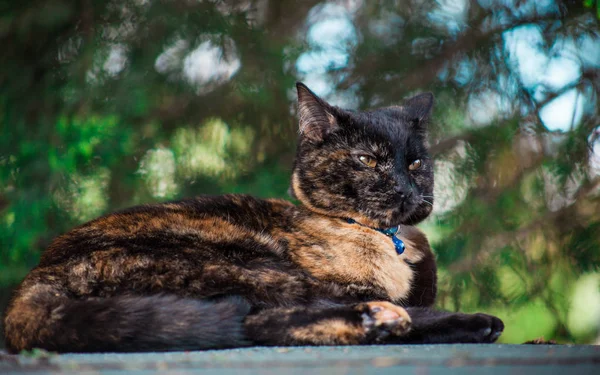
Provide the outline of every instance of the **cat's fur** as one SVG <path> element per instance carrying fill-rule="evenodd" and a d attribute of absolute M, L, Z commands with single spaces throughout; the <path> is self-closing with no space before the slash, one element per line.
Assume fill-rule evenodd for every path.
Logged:
<path fill-rule="evenodd" d="M 249 345 L 320 345 L 386 343 L 493 342 L 503 330 L 502 321 L 492 316 L 443 313 L 429 309 L 436 296 L 436 266 L 426 237 L 412 225 L 429 216 L 433 195 L 433 167 L 426 148 L 426 124 L 433 102 L 432 94 L 421 94 L 397 106 L 366 112 L 349 112 L 328 104 L 298 83 L 300 135 L 291 188 L 301 205 L 275 199 L 263 200 L 244 195 L 201 197 L 174 202 L 136 207 L 93 220 L 55 239 L 15 293 L 5 316 L 6 345 L 11 352 L 37 347 L 60 352 L 179 350 L 234 347 Z M 390 238 L 374 229 L 399 226 L 407 250 L 399 256 Z M 378 163 L 370 167 L 360 160 L 365 154 Z M 419 158 L 421 167 L 413 170 L 407 167 Z"/>

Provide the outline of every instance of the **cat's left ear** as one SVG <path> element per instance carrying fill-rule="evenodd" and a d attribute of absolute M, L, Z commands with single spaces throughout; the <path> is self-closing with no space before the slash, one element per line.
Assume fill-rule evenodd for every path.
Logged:
<path fill-rule="evenodd" d="M 405 109 L 408 119 L 416 124 L 421 124 L 425 123 L 429 116 L 431 112 L 433 105 L 434 101 L 434 97 L 432 93 L 423 93 L 415 96 L 406 100 L 403 106 Z"/>

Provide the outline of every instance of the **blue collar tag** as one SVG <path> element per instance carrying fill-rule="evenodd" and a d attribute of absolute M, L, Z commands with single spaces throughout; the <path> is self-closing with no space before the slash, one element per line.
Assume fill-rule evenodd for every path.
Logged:
<path fill-rule="evenodd" d="M 406 248 L 404 242 L 397 236 L 398 230 L 399 232 L 399 227 L 394 227 L 386 229 L 370 228 L 384 234 L 392 239 L 396 251 L 399 255 L 404 252 Z M 364 226 L 352 219 L 348 218 L 347 221 L 350 224 L 358 224 Z"/>
<path fill-rule="evenodd" d="M 403 241 L 395 235 L 393 237 L 392 235 L 392 240 L 395 246 L 395 249 L 398 255 L 402 254 L 405 250 L 405 245 Z"/>

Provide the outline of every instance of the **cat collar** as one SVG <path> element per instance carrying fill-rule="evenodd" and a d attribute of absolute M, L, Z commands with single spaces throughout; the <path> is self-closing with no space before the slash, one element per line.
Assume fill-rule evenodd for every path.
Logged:
<path fill-rule="evenodd" d="M 397 236 L 399 230 L 399 226 L 386 229 L 371 228 L 391 238 L 395 247 L 396 251 L 399 255 L 403 253 L 405 249 L 405 245 L 403 241 Z M 350 224 L 358 224 L 362 226 L 365 226 L 348 217 L 347 222 Z"/>

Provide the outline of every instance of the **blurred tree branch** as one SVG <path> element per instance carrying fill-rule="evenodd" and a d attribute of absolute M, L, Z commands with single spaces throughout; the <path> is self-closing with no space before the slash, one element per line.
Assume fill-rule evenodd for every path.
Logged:
<path fill-rule="evenodd" d="M 0 213 L 6 208 L 9 206 L 9 202 L 7 198 L 5 196 L 1 195 L 0 196 Z"/>
<path fill-rule="evenodd" d="M 462 142 L 467 142 L 473 139 L 474 135 L 472 131 L 466 131 L 462 133 L 462 134 L 450 137 L 442 140 L 433 145 L 430 146 L 429 150 L 430 154 L 434 157 L 443 154 L 452 150 L 459 144 Z"/>
<path fill-rule="evenodd" d="M 600 175 L 591 180 L 584 182 L 578 189 L 574 195 L 574 199 L 575 203 L 564 207 L 553 212 L 547 212 L 516 231 L 505 232 L 497 234 L 485 239 L 480 250 L 476 256 L 463 259 L 450 265 L 448 269 L 452 273 L 457 273 L 468 272 L 476 268 L 479 264 L 483 263 L 492 255 L 504 247 L 516 241 L 522 241 L 533 232 L 556 221 L 560 221 L 560 227 L 563 232 L 568 232 L 573 228 L 582 225 L 580 215 L 576 214 L 578 205 L 590 204 L 592 200 L 597 200 L 597 197 L 590 199 L 588 195 L 596 190 L 600 187 Z"/>
<path fill-rule="evenodd" d="M 405 76 L 383 81 L 375 87 L 370 87 L 369 91 L 380 93 L 384 92 L 391 97 L 401 97 L 414 90 L 428 86 L 437 78 L 437 73 L 449 62 L 453 61 L 456 57 L 480 48 L 493 40 L 500 34 L 524 25 L 553 21 L 561 18 L 557 15 L 531 16 L 523 18 L 517 18 L 506 24 L 501 25 L 490 30 L 486 30 L 485 22 L 487 17 L 483 15 L 471 23 L 479 25 L 469 29 L 454 40 L 447 40 L 436 55 L 431 59 L 421 61 L 413 60 L 416 64 L 406 69 L 411 73 Z M 368 56 L 363 58 L 353 69 L 352 76 L 342 82 L 338 87 L 345 89 L 360 81 L 365 72 L 390 71 L 390 64 L 397 60 L 390 58 L 372 58 Z"/>

